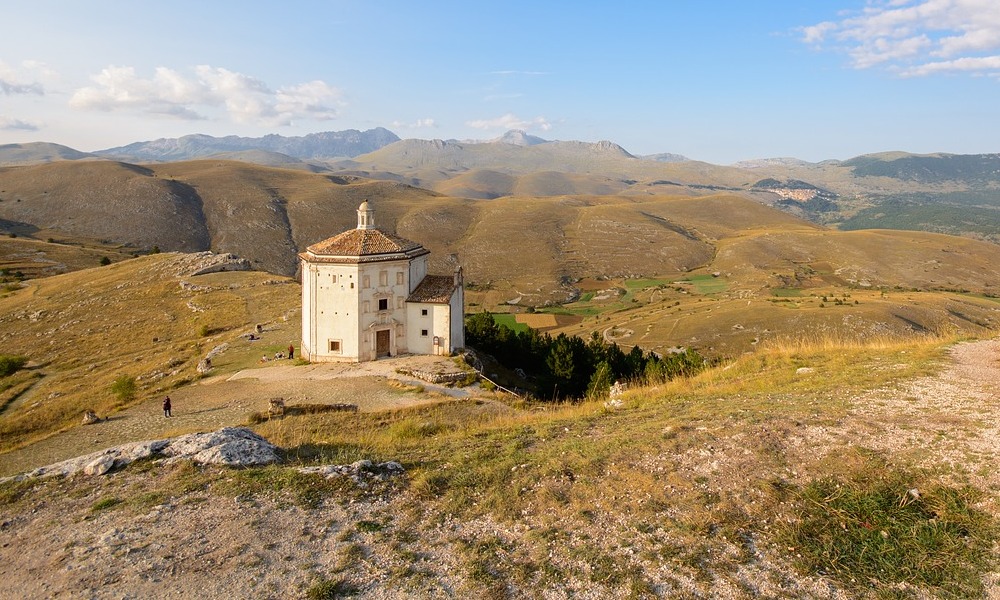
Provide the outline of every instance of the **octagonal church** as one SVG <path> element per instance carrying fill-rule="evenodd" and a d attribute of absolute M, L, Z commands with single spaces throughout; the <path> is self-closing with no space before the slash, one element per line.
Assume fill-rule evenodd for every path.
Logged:
<path fill-rule="evenodd" d="M 300 254 L 302 281 L 302 357 L 314 362 L 360 362 L 404 354 L 425 354 L 446 355 L 464 346 L 464 295 L 462 270 L 459 266 L 452 275 L 428 275 L 427 270 L 429 251 L 420 244 L 382 231 L 375 226 L 373 209 L 366 200 L 357 210 L 357 227 L 311 246 Z"/>

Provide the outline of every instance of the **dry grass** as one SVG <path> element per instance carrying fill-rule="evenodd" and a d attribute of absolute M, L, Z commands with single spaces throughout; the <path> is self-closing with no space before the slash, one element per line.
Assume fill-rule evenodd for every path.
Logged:
<path fill-rule="evenodd" d="M 202 289 L 184 289 L 175 267 L 176 255 L 159 254 L 85 271 L 31 281 L 27 288 L 0 300 L 0 334 L 5 344 L 14 347 L 41 366 L 32 372 L 40 376 L 0 416 L 0 449 L 10 449 L 76 424 L 84 410 L 95 410 L 102 418 L 129 403 L 139 402 L 197 378 L 196 365 L 215 345 L 233 341 L 241 334 L 250 330 L 261 314 L 278 315 L 298 300 L 298 287 L 283 285 L 273 276 L 261 273 L 225 273 L 199 277 L 190 281 Z M 112 392 L 112 382 L 121 377 L 133 378 L 138 385 L 133 398 L 121 398 Z M 199 336 L 201 327 L 208 325 L 214 333 L 208 337 Z"/>
<path fill-rule="evenodd" d="M 499 535 L 491 545 L 481 539 L 467 547 L 467 571 L 479 594 L 499 586 L 557 585 L 569 578 L 636 590 L 648 589 L 651 581 L 719 582 L 764 559 L 762 553 L 783 552 L 775 545 L 798 508 L 798 485 L 832 476 L 865 479 L 883 463 L 851 448 L 835 449 L 836 459 L 821 452 L 806 458 L 788 446 L 788 438 L 804 426 L 827 426 L 846 417 L 852 394 L 932 371 L 951 339 L 915 340 L 885 338 L 869 344 L 826 338 L 774 345 L 687 379 L 628 393 L 624 410 L 610 410 L 598 402 L 544 407 L 462 401 L 378 414 L 333 414 L 261 424 L 258 430 L 306 461 L 400 460 L 409 471 L 409 489 L 423 514 L 473 521 L 495 519 L 506 528 L 530 523 L 528 537 Z M 931 588 L 971 589 L 986 563 L 925 580 Z M 585 570 L 540 572 L 538 561 L 547 554 L 553 563 L 587 565 Z M 970 520 L 979 536 L 992 526 L 990 519 L 978 512 Z M 674 575 L 650 575 L 647 559 L 668 565 Z M 949 489 L 926 473 L 920 483 L 950 495 Z M 854 577 L 858 571 L 851 566 L 836 576 Z M 915 545 L 915 557 L 926 551 Z"/>

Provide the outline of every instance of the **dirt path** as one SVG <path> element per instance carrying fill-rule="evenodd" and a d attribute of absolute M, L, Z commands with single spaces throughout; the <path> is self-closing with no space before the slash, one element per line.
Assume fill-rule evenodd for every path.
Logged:
<path fill-rule="evenodd" d="M 1000 470 L 995 469 L 996 457 L 1000 455 L 1000 339 L 956 344 L 950 349 L 943 369 L 933 376 L 901 381 L 895 384 L 869 391 L 851 400 L 852 408 L 848 416 L 836 425 L 811 425 L 793 440 L 803 455 L 826 452 L 833 448 L 860 447 L 877 450 L 890 457 L 899 456 L 920 466 L 934 469 L 955 483 L 969 483 L 987 492 L 981 508 L 1000 516 Z"/>
<path fill-rule="evenodd" d="M 353 364 L 314 364 L 297 366 L 281 361 L 227 375 L 208 377 L 197 384 L 170 391 L 173 418 L 164 418 L 161 408 L 162 397 L 153 398 L 115 414 L 98 424 L 76 427 L 22 449 L 0 455 L 0 478 L 128 442 L 168 437 L 198 431 L 208 431 L 227 426 L 246 424 L 249 414 L 266 410 L 270 398 L 281 397 L 289 404 L 313 403 L 318 404 L 356 404 L 361 411 L 382 411 L 440 401 L 448 397 L 465 397 L 479 392 L 479 387 L 453 388 L 431 384 L 397 373 L 398 369 L 438 372 L 455 371 L 455 365 L 448 359 L 430 356 L 407 356 L 393 359 Z M 409 385 L 395 387 L 387 383 L 390 379 Z"/>

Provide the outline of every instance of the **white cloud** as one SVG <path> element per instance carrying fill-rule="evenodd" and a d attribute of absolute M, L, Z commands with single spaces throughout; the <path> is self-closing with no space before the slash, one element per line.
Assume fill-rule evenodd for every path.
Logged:
<path fill-rule="evenodd" d="M 322 81 L 313 81 L 273 90 L 260 79 L 223 68 L 201 65 L 190 75 L 165 67 L 158 67 L 151 79 L 138 76 L 132 67 L 109 66 L 91 78 L 96 85 L 77 89 L 70 100 L 70 105 L 77 109 L 103 111 L 130 110 L 188 120 L 207 119 L 212 111 L 222 109 L 235 122 L 279 126 L 291 125 L 298 119 L 328 120 L 336 117 L 342 104 L 340 91 Z"/>
<path fill-rule="evenodd" d="M 39 129 L 38 125 L 23 120 L 11 118 L 0 115 L 0 130 L 10 131 L 11 130 L 36 131 Z"/>
<path fill-rule="evenodd" d="M 391 125 L 396 128 L 416 129 L 427 128 L 436 128 L 437 126 L 435 119 L 431 118 L 421 118 L 411 123 L 407 123 L 399 121 L 394 121 Z"/>
<path fill-rule="evenodd" d="M 466 125 L 473 128 L 486 130 L 499 129 L 507 130 L 518 129 L 527 131 L 532 130 L 536 130 L 547 131 L 551 129 L 551 123 L 543 117 L 539 116 L 529 120 L 522 119 L 510 113 L 496 118 L 467 121 Z"/>
<path fill-rule="evenodd" d="M 916 76 L 947 72 L 995 73 L 998 69 L 991 56 L 1000 51 L 1000 3 L 993 0 L 885 0 L 872 2 L 862 11 L 846 15 L 840 21 L 827 21 L 799 29 L 803 42 L 821 47 L 829 46 L 850 56 L 854 67 L 861 69 L 881 66 L 906 76 Z"/>
<path fill-rule="evenodd" d="M 946 61 L 932 62 L 919 65 L 903 71 L 901 75 L 909 77 L 930 75 L 935 73 L 950 72 L 995 72 L 1000 73 L 1000 56 L 990 56 L 986 57 L 969 57 Z"/>
<path fill-rule="evenodd" d="M 42 84 L 36 81 L 26 81 L 25 75 L 18 70 L 12 68 L 2 61 L 0 61 L 0 94 L 7 95 L 44 95 L 44 88 Z M 27 79 L 35 79 L 32 75 Z M 30 68 L 27 70 L 35 70 Z"/>

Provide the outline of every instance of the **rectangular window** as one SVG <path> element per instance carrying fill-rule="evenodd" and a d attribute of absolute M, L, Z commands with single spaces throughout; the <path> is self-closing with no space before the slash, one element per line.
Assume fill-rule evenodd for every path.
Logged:
<path fill-rule="evenodd" d="M 403 309 L 404 307 L 405 299 L 402 297 L 397 297 L 397 308 L 399 309 Z"/>
<path fill-rule="evenodd" d="M 388 285 L 388 272 L 386 271 L 381 271 L 379 274 L 379 284 L 380 286 L 384 286 Z"/>
<path fill-rule="evenodd" d="M 396 281 L 397 285 L 402 285 L 404 282 L 404 276 L 403 272 L 397 272 L 396 277 Z"/>
<path fill-rule="evenodd" d="M 379 311 L 383 311 L 388 310 L 388 299 L 383 298 L 378 300 L 378 307 Z"/>
<path fill-rule="evenodd" d="M 363 277 L 363 288 L 367 290 L 370 286 L 370 279 L 367 275 Z"/>
<path fill-rule="evenodd" d="M 341 353 L 341 342 L 338 340 L 329 340 L 329 351 L 332 353 Z"/>
<path fill-rule="evenodd" d="M 332 283 L 336 283 L 337 279 L 337 275 L 335 274 L 331 274 L 331 281 Z"/>
<path fill-rule="evenodd" d="M 428 310 L 426 309 L 421 309 L 421 316 L 427 316 L 428 314 Z"/>
<path fill-rule="evenodd" d="M 423 337 L 427 337 L 429 333 L 427 329 L 422 329 L 421 332 L 421 336 Z"/>

